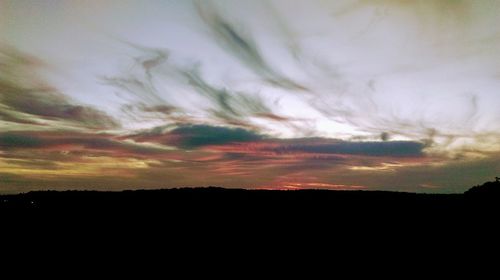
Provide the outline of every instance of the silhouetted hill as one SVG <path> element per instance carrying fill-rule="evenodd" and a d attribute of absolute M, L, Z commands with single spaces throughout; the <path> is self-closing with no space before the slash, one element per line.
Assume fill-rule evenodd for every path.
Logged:
<path fill-rule="evenodd" d="M 366 221 L 375 218 L 383 217 L 431 219 L 436 220 L 459 219 L 465 216 L 477 216 L 492 215 L 499 206 L 499 182 L 489 182 L 479 186 L 474 187 L 464 194 L 422 194 L 398 192 L 368 191 L 295 190 L 291 191 L 228 189 L 214 187 L 202 188 L 188 188 L 110 192 L 86 191 L 38 191 L 15 195 L 0 196 L 0 212 L 7 213 L 32 213 L 46 215 L 97 215 L 113 219 L 117 217 L 149 216 L 161 219 L 179 220 L 185 218 L 196 220 L 231 219 L 236 216 L 240 219 L 255 218 L 277 221 L 298 219 L 303 220 L 313 219 L 336 220 L 362 219 Z"/>
<path fill-rule="evenodd" d="M 38 191 L 15 195 L 8 195 L 0 196 L 0 209 L 47 210 L 77 210 L 90 212 L 95 211 L 163 211 L 188 213 L 231 212 L 237 211 L 258 213 L 263 212 L 286 211 L 297 212 L 298 214 L 324 211 L 338 215 L 345 213 L 358 213 L 362 214 L 379 213 L 389 213 L 397 211 L 428 213 L 439 211 L 455 211 L 474 204 L 478 204 L 478 200 L 486 200 L 497 199 L 500 187 L 498 182 L 489 182 L 471 189 L 464 194 L 422 194 L 398 192 L 370 191 L 350 191 L 306 190 L 284 191 L 262 190 L 228 189 L 214 187 L 202 188 L 189 188 L 111 192 L 85 191 Z"/>
<path fill-rule="evenodd" d="M 154 232 L 163 236 L 175 236 L 170 242 L 189 235 L 189 241 L 209 245 L 210 241 L 202 238 L 208 235 L 217 240 L 241 236 L 254 236 L 274 238 L 300 236 L 301 232 L 314 239 L 317 234 L 359 240 L 405 238 L 412 235 L 441 238 L 450 238 L 469 229 L 481 232 L 491 232 L 500 204 L 495 202 L 499 197 L 479 192 L 473 195 L 455 194 L 421 194 L 400 192 L 305 190 L 283 191 L 209 188 L 190 188 L 112 192 L 82 191 L 39 191 L 22 194 L 0 196 L 0 226 L 6 227 L 8 218 L 29 228 L 25 233 L 38 232 L 42 229 L 56 229 L 57 234 L 66 232 L 71 229 L 72 234 L 91 231 L 94 236 L 106 238 L 106 231 L 115 232 L 113 236 L 134 232 Z M 435 236 L 438 229 L 447 229 Z"/>
<path fill-rule="evenodd" d="M 486 199 L 494 199 L 499 197 L 500 195 L 500 181 L 496 181 L 492 182 L 487 182 L 481 185 L 473 187 L 467 191 L 466 190 L 465 195 L 469 196 L 480 197 Z"/>

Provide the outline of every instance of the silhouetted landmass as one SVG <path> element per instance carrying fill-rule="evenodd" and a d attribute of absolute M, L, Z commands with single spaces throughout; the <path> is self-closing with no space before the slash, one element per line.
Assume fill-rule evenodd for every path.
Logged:
<path fill-rule="evenodd" d="M 325 240 L 332 240 L 336 248 L 343 246 L 349 248 L 356 244 L 378 244 L 383 252 L 386 245 L 383 240 L 400 240 L 403 249 L 420 240 L 437 240 L 452 243 L 470 238 L 467 232 L 471 231 L 480 235 L 479 240 L 494 234 L 500 206 L 498 192 L 490 182 L 463 194 L 426 194 L 374 191 L 345 191 L 311 190 L 283 191 L 231 189 L 213 187 L 111 192 L 81 191 L 39 191 L 22 194 L 0 196 L 0 227 L 5 231 L 21 228 L 29 241 L 44 233 L 56 239 L 63 237 L 71 239 L 78 235 L 80 241 L 91 237 L 105 243 L 120 237 L 127 236 L 122 246 L 128 246 L 135 242 L 147 242 L 153 236 L 173 246 L 212 247 L 208 252 L 218 251 L 219 244 L 245 244 L 257 238 L 263 244 L 281 242 L 282 248 L 294 248 L 299 243 L 314 244 L 320 235 Z M 149 246 L 157 246 L 159 241 L 153 241 Z M 322 241 L 313 246 L 323 246 Z M 253 248 L 250 242 L 246 248 Z"/>
<path fill-rule="evenodd" d="M 482 185 L 477 186 L 473 187 L 464 193 L 466 194 L 464 195 L 476 197 L 484 199 L 495 199 L 499 197 L 500 195 L 500 182 L 497 178 L 497 180 L 493 182 L 487 182 Z"/>
<path fill-rule="evenodd" d="M 500 185 L 499 181 L 486 183 L 472 188 L 463 194 L 422 194 L 398 192 L 370 191 L 295 190 L 289 191 L 229 189 L 215 187 L 125 191 L 119 192 L 79 191 L 38 191 L 15 195 L 8 195 L 0 196 L 0 209 L 36 210 L 45 211 L 117 212 L 144 212 L 163 213 L 168 216 L 174 216 L 179 214 L 212 215 L 231 213 L 253 214 L 268 213 L 274 215 L 287 214 L 305 215 L 317 213 L 329 213 L 336 216 L 359 214 L 360 215 L 391 214 L 397 212 L 410 214 L 415 213 L 421 214 L 446 213 L 454 215 L 459 212 L 483 209 L 487 207 L 494 207 L 499 197 Z"/>

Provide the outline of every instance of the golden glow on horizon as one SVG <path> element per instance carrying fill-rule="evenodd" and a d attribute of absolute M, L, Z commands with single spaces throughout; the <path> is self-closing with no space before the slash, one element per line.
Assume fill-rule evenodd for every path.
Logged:
<path fill-rule="evenodd" d="M 278 183 L 275 185 L 257 187 L 257 189 L 270 190 L 297 190 L 318 189 L 341 190 L 362 190 L 367 189 L 366 187 L 357 185 L 350 185 L 334 184 L 314 182 L 303 183 L 291 182 L 285 182 L 281 183 Z"/>

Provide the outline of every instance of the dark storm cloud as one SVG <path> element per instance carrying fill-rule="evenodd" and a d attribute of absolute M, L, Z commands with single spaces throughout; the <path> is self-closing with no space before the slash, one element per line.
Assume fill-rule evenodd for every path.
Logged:
<path fill-rule="evenodd" d="M 323 138 L 308 138 L 282 139 L 274 138 L 245 129 L 203 125 L 182 125 L 170 130 L 165 127 L 160 127 L 152 130 L 129 136 L 128 137 L 139 142 L 150 142 L 176 146 L 189 149 L 207 146 L 219 146 L 220 150 L 231 153 L 257 153 L 262 152 L 280 155 L 293 154 L 303 154 L 332 155 L 336 154 L 343 155 L 355 155 L 377 157 L 420 157 L 424 155 L 422 150 L 426 147 L 423 143 L 410 141 L 386 141 L 382 142 L 354 141 L 344 141 L 335 139 Z M 249 142 L 253 143 L 251 147 L 245 145 Z"/>
<path fill-rule="evenodd" d="M 235 26 L 223 17 L 214 5 L 207 1 L 196 1 L 197 11 L 204 22 L 210 29 L 211 34 L 219 45 L 230 53 L 234 57 L 251 69 L 258 75 L 262 77 L 265 81 L 275 86 L 293 90 L 303 91 L 308 89 L 277 72 L 264 58 L 258 48 L 257 44 L 250 35 Z"/>
<path fill-rule="evenodd" d="M 185 126 L 174 129 L 171 133 L 174 135 L 180 135 L 184 137 L 182 145 L 184 147 L 196 147 L 208 145 L 218 145 L 236 142 L 241 142 L 256 141 L 262 139 L 262 136 L 250 131 L 239 128 L 216 127 L 204 125 L 194 125 L 192 126 Z"/>
<path fill-rule="evenodd" d="M 330 140 L 325 140 L 325 139 L 318 141 L 314 139 L 311 139 L 309 144 L 307 139 L 301 141 L 306 142 L 299 144 L 285 144 L 269 149 L 277 153 L 294 153 L 301 152 L 306 153 L 329 154 L 359 155 L 368 156 L 406 157 L 418 157 L 423 155 L 422 151 L 424 147 L 423 143 L 408 141 L 373 142 L 354 142 Z"/>
<path fill-rule="evenodd" d="M 71 122 L 75 124 L 89 128 L 103 129 L 108 128 L 115 128 L 119 126 L 118 122 L 103 112 L 88 106 L 78 105 L 49 85 L 39 79 L 36 74 L 36 68 L 43 64 L 35 58 L 11 48 L 0 48 L 0 119 L 11 122 L 23 124 L 39 124 L 41 120 L 46 120 L 66 122 Z"/>
<path fill-rule="evenodd" d="M 162 128 L 143 133 L 130 136 L 130 138 L 138 142 L 148 142 L 159 143 L 167 145 L 174 145 L 182 148 L 189 149 L 212 145 L 223 145 L 233 143 L 237 143 L 262 140 L 263 136 L 251 131 L 239 128 L 234 128 L 214 126 L 204 125 L 182 125 L 163 133 Z"/>
<path fill-rule="evenodd" d="M 26 148 L 40 148 L 44 146 L 45 141 L 35 136 L 30 136 L 23 133 L 0 133 L 0 147 L 7 149 Z"/>

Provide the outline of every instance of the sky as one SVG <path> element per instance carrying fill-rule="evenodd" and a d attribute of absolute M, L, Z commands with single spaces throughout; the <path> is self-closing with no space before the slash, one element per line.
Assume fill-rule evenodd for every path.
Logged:
<path fill-rule="evenodd" d="M 113 190 L 208 186 L 292 190 L 296 189 L 381 190 L 440 193 L 457 193 L 500 175 L 500 2 L 493 0 L 251 0 L 174 0 L 152 1 L 109 0 L 71 1 L 0 0 L 0 194 L 50 189 L 62 190 L 71 189 Z"/>

